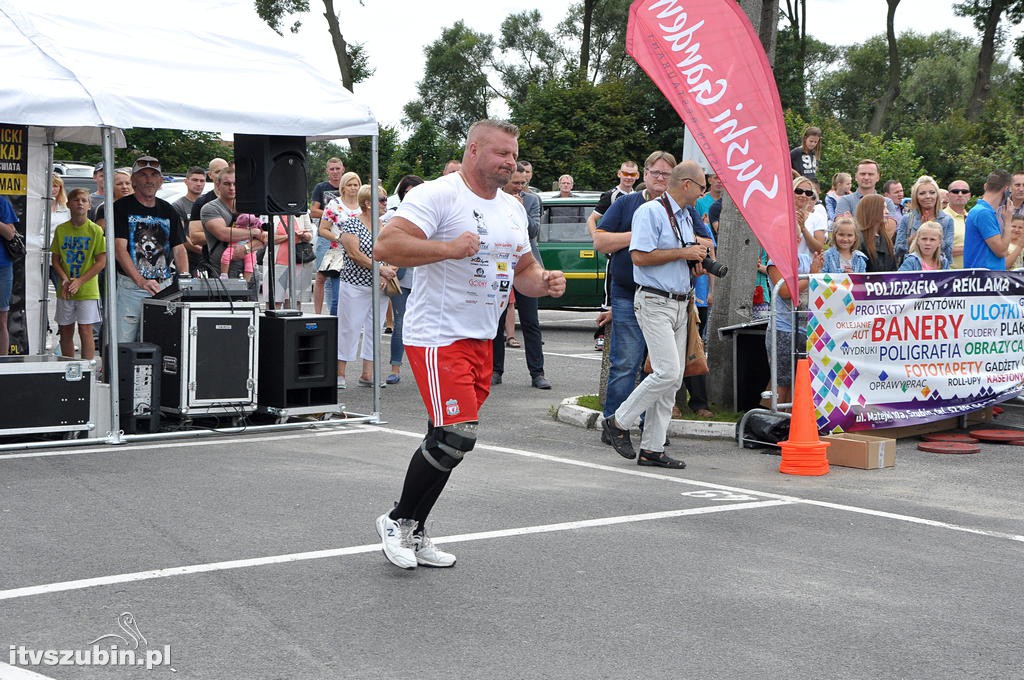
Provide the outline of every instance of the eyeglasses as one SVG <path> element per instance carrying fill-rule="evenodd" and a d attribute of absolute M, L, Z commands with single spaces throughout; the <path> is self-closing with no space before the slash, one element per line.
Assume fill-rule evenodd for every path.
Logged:
<path fill-rule="evenodd" d="M 794 189 L 794 194 L 799 196 L 802 195 L 808 197 L 815 197 L 815 191 L 806 189 L 802 189 L 796 188 L 798 189 Z"/>
<path fill-rule="evenodd" d="M 655 179 L 666 179 L 670 177 L 671 172 L 667 171 L 663 171 L 649 170 L 649 169 L 644 171 Z"/>
<path fill-rule="evenodd" d="M 153 159 L 154 160 L 138 159 L 134 165 L 139 168 L 160 168 L 160 161 Z"/>
<path fill-rule="evenodd" d="M 634 178 L 634 179 L 639 177 L 639 172 L 632 172 L 620 171 L 619 176 L 623 178 Z"/>
<path fill-rule="evenodd" d="M 703 185 L 696 182 L 696 181 L 689 178 L 685 178 L 687 182 L 688 181 L 692 183 L 700 188 L 702 192 L 706 191 L 706 185 Z"/>
<path fill-rule="evenodd" d="M 971 190 L 967 189 L 949 189 L 948 192 L 954 194 L 969 194 Z"/>

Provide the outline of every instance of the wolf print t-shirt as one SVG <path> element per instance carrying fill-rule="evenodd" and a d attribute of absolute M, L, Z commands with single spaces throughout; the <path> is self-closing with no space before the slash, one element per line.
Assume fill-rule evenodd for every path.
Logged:
<path fill-rule="evenodd" d="M 403 335 L 406 344 L 423 347 L 446 346 L 462 338 L 481 339 L 493 338 L 499 317 L 507 305 L 512 286 L 515 268 L 521 256 L 530 252 L 527 230 L 527 216 L 521 202 L 500 189 L 492 200 L 483 198 L 468 189 L 460 173 L 452 173 L 422 185 L 408 194 L 395 215 L 407 219 L 419 228 L 430 241 L 451 241 L 467 230 L 480 236 L 480 250 L 474 257 L 457 260 L 445 260 L 416 267 L 414 284 L 406 312 Z"/>
<path fill-rule="evenodd" d="M 167 201 L 157 198 L 154 207 L 143 206 L 132 194 L 114 202 L 114 239 L 126 239 L 129 256 L 142 278 L 162 280 L 174 275 L 173 247 L 184 243 L 183 229 L 177 212 Z M 117 269 L 120 274 L 128 275 L 118 261 Z"/>

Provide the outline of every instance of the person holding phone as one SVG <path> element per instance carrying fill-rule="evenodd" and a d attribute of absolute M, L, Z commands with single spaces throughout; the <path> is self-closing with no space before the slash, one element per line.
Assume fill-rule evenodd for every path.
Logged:
<path fill-rule="evenodd" d="M 988 175 L 984 187 L 984 193 L 967 215 L 965 226 L 964 253 L 964 267 L 986 269 L 996 271 L 1005 271 L 1008 248 L 1012 239 L 1010 220 L 1015 208 L 1008 191 L 1011 179 L 1010 174 L 1003 170 L 995 170 Z"/>

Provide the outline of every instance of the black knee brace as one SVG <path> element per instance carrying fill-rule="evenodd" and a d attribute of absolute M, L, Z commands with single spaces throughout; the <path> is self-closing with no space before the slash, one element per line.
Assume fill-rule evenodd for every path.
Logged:
<path fill-rule="evenodd" d="M 432 427 L 421 445 L 420 450 L 426 460 L 433 466 L 443 472 L 449 472 L 462 461 L 465 453 L 473 449 L 476 443 L 478 422 L 473 421 L 438 427 Z"/>

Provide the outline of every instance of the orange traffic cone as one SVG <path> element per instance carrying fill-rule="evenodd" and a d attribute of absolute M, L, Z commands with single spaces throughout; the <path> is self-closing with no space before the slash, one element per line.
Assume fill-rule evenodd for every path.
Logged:
<path fill-rule="evenodd" d="M 829 469 L 826 453 L 829 443 L 820 441 L 814 413 L 810 380 L 810 365 L 808 359 L 802 359 L 798 362 L 795 376 L 794 395 L 790 424 L 789 439 L 780 443 L 782 455 L 779 471 L 786 474 L 810 476 L 820 476 L 828 473 Z"/>

